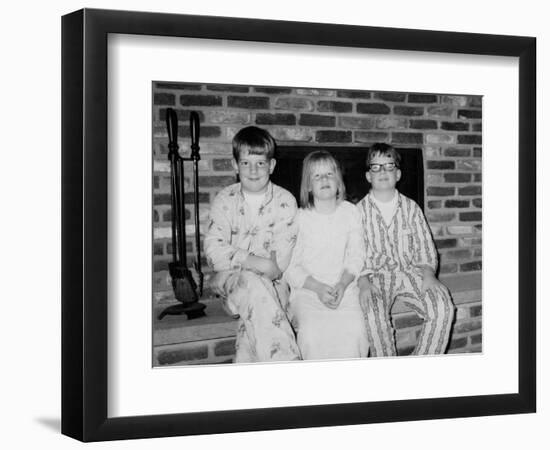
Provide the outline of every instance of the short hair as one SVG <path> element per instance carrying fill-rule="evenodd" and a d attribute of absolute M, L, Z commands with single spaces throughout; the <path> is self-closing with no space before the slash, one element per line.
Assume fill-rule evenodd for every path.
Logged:
<path fill-rule="evenodd" d="M 325 163 L 330 166 L 336 175 L 337 185 L 337 202 L 344 200 L 346 195 L 345 185 L 343 181 L 342 173 L 338 161 L 327 151 L 322 150 L 309 153 L 303 160 L 300 193 L 300 205 L 304 208 L 311 209 L 314 205 L 311 184 L 311 176 L 314 166 Z"/>
<path fill-rule="evenodd" d="M 401 156 L 397 150 L 391 145 L 384 143 L 375 143 L 369 148 L 366 159 L 366 164 L 367 172 L 370 168 L 370 165 L 372 160 L 378 155 L 385 156 L 393 158 L 397 168 L 400 168 L 401 164 Z"/>
<path fill-rule="evenodd" d="M 234 137 L 232 141 L 233 155 L 234 159 L 238 161 L 243 151 L 248 151 L 249 154 L 260 155 L 265 155 L 269 159 L 274 158 L 276 147 L 276 142 L 269 132 L 261 128 L 254 126 L 247 126 L 249 127 L 242 128 Z"/>

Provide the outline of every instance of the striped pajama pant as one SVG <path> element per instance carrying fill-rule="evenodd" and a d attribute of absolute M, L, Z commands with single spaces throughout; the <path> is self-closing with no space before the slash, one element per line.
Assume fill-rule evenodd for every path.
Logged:
<path fill-rule="evenodd" d="M 421 294 L 422 276 L 416 273 L 408 271 L 393 271 L 389 272 L 378 272 L 369 276 L 370 281 L 380 290 L 381 296 L 373 295 L 364 312 L 367 325 L 367 333 L 372 357 L 397 356 L 394 333 L 391 318 L 391 308 L 398 297 L 419 316 L 424 320 L 413 355 L 441 354 L 445 352 L 448 342 L 454 315 L 454 306 L 446 288 L 435 288 L 427 290 L 425 294 Z"/>

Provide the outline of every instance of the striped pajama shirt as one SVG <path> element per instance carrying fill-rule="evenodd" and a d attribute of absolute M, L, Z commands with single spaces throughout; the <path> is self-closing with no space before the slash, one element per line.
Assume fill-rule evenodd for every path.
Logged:
<path fill-rule="evenodd" d="M 370 193 L 357 205 L 361 215 L 366 249 L 366 265 L 363 273 L 379 290 L 382 296 L 374 295 L 364 311 L 370 348 L 372 356 L 393 356 L 397 354 L 395 345 L 394 330 L 391 320 L 391 309 L 396 299 L 402 301 L 424 320 L 413 355 L 440 354 L 445 352 L 454 315 L 454 306 L 447 290 L 439 287 L 428 289 L 423 295 L 421 291 L 423 278 L 423 270 L 428 267 L 435 273 L 438 263 L 436 250 L 428 225 L 420 208 L 413 200 L 399 193 L 397 209 L 390 224 L 386 224 Z"/>

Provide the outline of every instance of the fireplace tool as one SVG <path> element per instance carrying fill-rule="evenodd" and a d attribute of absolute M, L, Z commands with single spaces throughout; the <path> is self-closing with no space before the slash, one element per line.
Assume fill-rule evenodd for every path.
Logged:
<path fill-rule="evenodd" d="M 172 251 L 173 259 L 169 266 L 169 271 L 175 296 L 180 303 L 166 308 L 159 314 L 158 319 L 162 319 L 166 315 L 178 315 L 185 314 L 188 319 L 192 319 L 205 316 L 204 310 L 206 306 L 198 301 L 202 294 L 204 276 L 201 269 L 201 256 L 199 218 L 199 193 L 198 172 L 200 127 L 198 114 L 194 110 L 190 114 L 191 156 L 187 158 L 182 158 L 179 153 L 178 136 L 178 118 L 175 109 L 168 108 L 166 112 L 166 122 L 169 141 L 168 147 L 171 172 L 171 201 Z M 187 264 L 185 218 L 184 165 L 184 161 L 193 161 L 194 193 L 195 231 L 196 252 L 197 258 L 194 265 L 198 280 L 194 279 L 193 275 Z"/>

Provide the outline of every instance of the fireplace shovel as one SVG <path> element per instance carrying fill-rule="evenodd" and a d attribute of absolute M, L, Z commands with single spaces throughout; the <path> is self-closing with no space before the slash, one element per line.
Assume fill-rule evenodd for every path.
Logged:
<path fill-rule="evenodd" d="M 172 251 L 173 259 L 169 266 L 169 272 L 171 277 L 173 290 L 176 298 L 180 303 L 166 308 L 158 315 L 159 321 L 166 315 L 178 315 L 185 314 L 188 319 L 192 319 L 205 316 L 205 305 L 198 301 L 203 289 L 203 275 L 201 269 L 201 252 L 200 245 L 198 181 L 199 139 L 200 131 L 199 118 L 197 113 L 193 111 L 190 115 L 191 145 L 191 157 L 183 158 L 179 155 L 178 134 L 178 119 L 175 109 L 168 108 L 166 112 L 166 122 L 169 141 L 168 147 L 171 172 L 171 197 Z M 194 187 L 195 236 L 197 255 L 195 270 L 198 277 L 198 285 L 187 265 L 185 218 L 185 199 L 183 169 L 183 161 L 193 161 Z"/>

